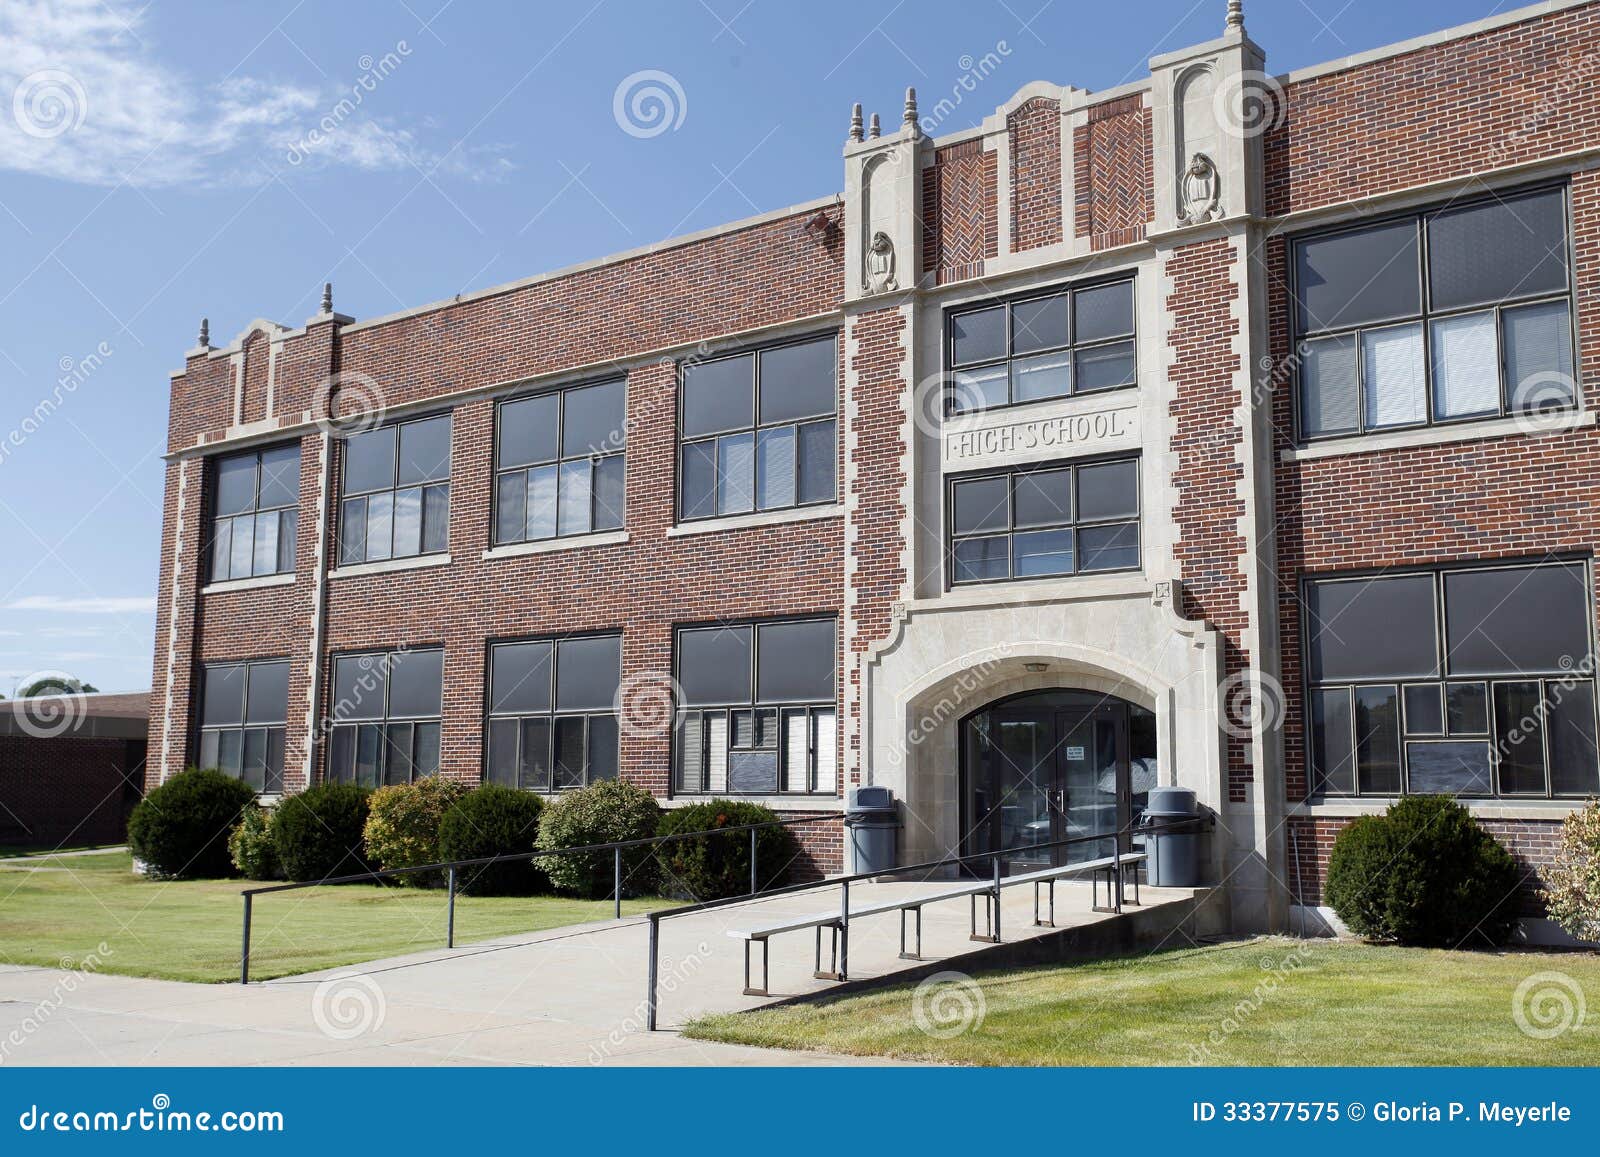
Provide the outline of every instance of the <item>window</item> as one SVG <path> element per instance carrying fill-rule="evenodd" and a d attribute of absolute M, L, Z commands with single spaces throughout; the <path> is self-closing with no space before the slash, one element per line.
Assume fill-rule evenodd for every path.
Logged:
<path fill-rule="evenodd" d="M 1139 568 L 1139 464 L 1136 457 L 1071 465 L 1051 465 L 952 480 L 949 489 L 949 570 L 951 585 L 1134 569 Z"/>
<path fill-rule="evenodd" d="M 1133 280 L 1123 280 L 1062 290 L 1046 295 L 1009 301 L 951 315 L 947 325 L 948 361 L 953 370 L 947 389 L 947 412 L 960 413 L 1136 385 Z"/>
<path fill-rule="evenodd" d="M 1565 196 L 1560 188 L 1498 196 L 1296 241 L 1292 247 L 1300 436 L 1313 439 L 1521 413 L 1566 409 L 1576 405 Z"/>
<path fill-rule="evenodd" d="M 201 713 L 197 765 L 203 768 L 214 768 L 242 780 L 260 794 L 282 793 L 287 709 L 289 664 L 287 660 L 255 661 L 206 665 L 202 672 Z"/>
<path fill-rule="evenodd" d="M 1575 796 L 1600 789 L 1590 631 L 1588 567 L 1580 562 L 1501 565 L 1311 580 L 1305 587 L 1307 693 L 1313 792 L 1334 795 L 1396 795 L 1405 792 L 1484 796 Z"/>
<path fill-rule="evenodd" d="M 290 572 L 294 570 L 299 488 L 300 449 L 298 443 L 216 459 L 213 483 L 213 512 L 210 575 L 213 582 Z"/>
<path fill-rule="evenodd" d="M 326 780 L 370 787 L 411 782 L 417 778 L 437 774 L 440 761 L 440 725 L 443 651 L 436 648 L 336 656 L 333 662 L 333 705 L 328 745 Z"/>
<path fill-rule="evenodd" d="M 538 791 L 567 790 L 618 776 L 619 736 L 616 701 L 620 677 L 620 634 L 493 644 L 489 653 L 489 702 L 486 782 Z"/>
<path fill-rule="evenodd" d="M 835 700 L 835 621 L 827 618 L 679 629 L 677 640 L 677 677 L 682 696 L 676 723 L 673 786 L 678 793 L 747 794 L 837 794 L 837 730 Z"/>
<path fill-rule="evenodd" d="M 495 542 L 500 544 L 540 540 L 621 528 L 624 523 L 625 382 L 618 380 L 510 400 L 499 404 L 496 431 Z"/>
<path fill-rule="evenodd" d="M 444 552 L 447 548 L 449 493 L 451 417 L 444 415 L 384 426 L 345 439 L 339 562 L 343 565 Z"/>
<path fill-rule="evenodd" d="M 683 366 L 680 423 L 680 519 L 689 520 L 831 503 L 836 500 L 836 422 L 838 375 L 835 338 L 831 336 Z"/>

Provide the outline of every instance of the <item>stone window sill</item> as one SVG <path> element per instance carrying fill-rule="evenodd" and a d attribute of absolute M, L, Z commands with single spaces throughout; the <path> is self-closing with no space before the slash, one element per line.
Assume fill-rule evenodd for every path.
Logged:
<path fill-rule="evenodd" d="M 293 585 L 297 579 L 293 572 L 284 573 L 220 581 L 202 587 L 199 593 L 203 596 Z"/>
<path fill-rule="evenodd" d="M 800 507 L 782 510 L 736 515 L 681 523 L 666 531 L 667 537 L 680 537 L 825 519 L 844 515 L 844 506 L 837 504 Z"/>
<path fill-rule="evenodd" d="M 502 545 L 485 550 L 481 557 L 485 560 L 492 560 L 519 557 L 592 547 L 624 544 L 630 541 L 630 535 L 625 529 Z"/>
<path fill-rule="evenodd" d="M 414 556 L 400 559 L 382 560 L 358 564 L 350 564 L 331 570 L 328 575 L 330 580 L 443 566 L 451 564 L 451 556 L 446 553 Z"/>
<path fill-rule="evenodd" d="M 1520 435 L 1534 436 L 1558 433 L 1596 426 L 1595 411 L 1575 411 L 1531 426 L 1525 418 L 1503 418 L 1331 439 L 1281 451 L 1280 458 L 1287 463 L 1398 449 L 1413 448 Z"/>

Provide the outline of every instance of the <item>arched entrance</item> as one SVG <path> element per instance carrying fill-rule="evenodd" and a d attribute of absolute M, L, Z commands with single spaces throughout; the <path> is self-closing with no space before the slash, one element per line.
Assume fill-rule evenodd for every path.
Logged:
<path fill-rule="evenodd" d="M 1026 692 L 989 704 L 963 718 L 960 726 L 963 853 L 972 855 L 1124 830 L 1142 814 L 1150 788 L 1157 782 L 1156 716 L 1144 707 L 1104 693 L 1061 688 Z M 1008 853 L 1004 860 L 1009 874 L 1096 858 L 1110 853 L 1110 840 Z"/>

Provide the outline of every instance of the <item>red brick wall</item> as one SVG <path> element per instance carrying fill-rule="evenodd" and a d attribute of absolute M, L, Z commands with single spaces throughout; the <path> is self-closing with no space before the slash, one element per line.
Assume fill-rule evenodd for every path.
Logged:
<path fill-rule="evenodd" d="M 262 420 L 267 416 L 268 392 L 268 375 L 270 352 L 270 341 L 264 333 L 258 330 L 243 343 L 244 368 L 241 413 L 243 422 L 248 424 Z"/>
<path fill-rule="evenodd" d="M 1600 135 L 1600 104 L 1588 98 L 1600 76 L 1600 6 L 1584 6 L 1286 86 L 1287 116 L 1265 138 L 1267 212 L 1274 215 L 1381 194 L 1390 190 L 1477 173 L 1592 146 Z"/>
<path fill-rule="evenodd" d="M 1153 168 L 1151 112 L 1143 104 L 1143 95 L 1136 94 L 1093 105 L 1087 111 L 1087 123 L 1074 130 L 1075 235 L 1090 238 L 1091 247 L 1097 250 L 1142 241 L 1153 210 Z"/>
<path fill-rule="evenodd" d="M 143 741 L 65 735 L 46 738 L 21 735 L 0 736 L 0 844 L 58 846 L 118 843 L 125 839 L 127 814 L 138 798 L 145 750 Z"/>
<path fill-rule="evenodd" d="M 1205 619 L 1223 635 L 1223 678 L 1246 668 L 1250 656 L 1243 646 L 1243 633 L 1251 624 L 1242 603 L 1246 588 L 1247 542 L 1238 526 L 1246 508 L 1238 493 L 1245 471 L 1239 457 L 1243 433 L 1234 416 L 1242 400 L 1234 378 L 1240 364 L 1233 347 L 1240 327 L 1232 312 L 1240 290 L 1235 281 L 1237 261 L 1233 243 L 1226 238 L 1176 248 L 1163 273 L 1175 288 L 1165 303 L 1172 316 L 1169 343 L 1176 357 L 1168 373 L 1175 389 L 1172 403 L 1175 507 L 1178 541 L 1173 549 L 1184 592 L 1185 616 Z M 1248 737 L 1229 736 L 1226 781 L 1230 802 L 1244 802 L 1252 771 Z"/>
<path fill-rule="evenodd" d="M 854 352 L 849 368 L 859 376 L 850 425 L 854 440 L 854 479 L 850 495 L 855 504 L 851 519 L 849 554 L 853 633 L 849 641 L 845 669 L 853 692 L 852 705 L 860 705 L 859 657 L 874 643 L 888 636 L 893 608 L 906 581 L 904 526 L 907 514 L 904 503 L 904 408 L 912 386 L 903 375 L 909 337 L 905 317 L 897 308 L 855 316 L 851 321 Z M 846 719 L 847 753 L 852 783 L 858 782 L 861 769 L 860 718 Z"/>
<path fill-rule="evenodd" d="M 984 150 L 982 140 L 976 138 L 936 150 L 933 164 L 922 171 L 923 269 L 934 271 L 938 285 L 983 275 L 985 259 L 998 255 L 997 165 L 995 153 Z"/>
<path fill-rule="evenodd" d="M 1017 252 L 1060 243 L 1063 239 L 1061 171 L 1061 118 L 1059 102 L 1042 97 L 1033 97 L 1007 116 L 1007 124 L 1011 149 L 1010 190 L 1012 225 L 1012 249 Z"/>

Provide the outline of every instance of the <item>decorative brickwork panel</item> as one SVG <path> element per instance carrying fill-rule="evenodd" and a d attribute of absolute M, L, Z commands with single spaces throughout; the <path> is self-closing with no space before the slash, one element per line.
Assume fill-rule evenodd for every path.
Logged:
<path fill-rule="evenodd" d="M 1239 293 L 1236 249 L 1230 240 L 1220 239 L 1177 248 L 1163 270 L 1175 290 L 1166 303 L 1171 319 L 1172 445 L 1176 466 L 1171 481 L 1176 497 L 1174 513 L 1179 535 L 1173 551 L 1184 588 L 1185 617 L 1206 619 L 1223 637 L 1223 678 L 1247 668 L 1250 657 L 1242 642 L 1251 622 L 1244 606 L 1249 549 L 1239 524 L 1247 509 L 1239 491 L 1244 478 L 1241 429 L 1235 417 L 1243 401 L 1234 379 L 1240 364 L 1233 347 L 1240 327 L 1232 312 Z M 1249 738 L 1243 735 L 1228 736 L 1225 781 L 1231 802 L 1244 802 L 1252 773 Z"/>
<path fill-rule="evenodd" d="M 1281 663 L 1286 699 L 1284 750 L 1287 800 L 1298 801 L 1309 793 L 1303 701 L 1301 583 L 1306 575 L 1333 571 L 1594 552 L 1600 529 L 1600 433 L 1587 429 L 1358 453 L 1296 462 L 1283 460 L 1280 452 L 1293 446 L 1294 410 L 1285 238 L 1275 236 L 1266 250 L 1273 363 L 1271 400 L 1277 465 L 1275 478 L 1276 534 Z M 1592 382 L 1597 368 L 1596 331 L 1600 313 L 1600 172 L 1585 172 L 1573 177 L 1574 276 L 1579 287 L 1579 328 L 1584 340 L 1583 377 Z"/>
<path fill-rule="evenodd" d="M 1096 250 L 1142 241 L 1154 204 L 1151 114 L 1137 94 L 1089 107 L 1086 124 L 1074 131 L 1075 235 L 1088 238 Z"/>
<path fill-rule="evenodd" d="M 905 564 L 907 510 L 904 503 L 905 409 L 913 384 L 905 380 L 908 335 L 906 316 L 897 308 L 854 317 L 851 322 L 853 356 L 849 368 L 858 376 L 850 423 L 855 450 L 850 497 L 854 503 L 848 544 L 851 621 L 846 667 L 852 690 L 851 704 L 860 704 L 858 661 L 862 653 L 889 634 L 893 609 L 907 579 Z M 853 778 L 860 774 L 860 718 L 846 720 L 850 746 L 846 759 Z"/>
<path fill-rule="evenodd" d="M 264 420 L 268 411 L 270 342 L 267 336 L 258 330 L 243 343 L 244 372 L 240 413 L 241 421 L 246 424 Z"/>
<path fill-rule="evenodd" d="M 983 274 L 984 260 L 998 255 L 997 166 L 995 153 L 983 149 L 981 140 L 975 139 L 937 150 L 933 164 L 922 172 L 923 266 L 935 272 L 938 284 L 978 277 Z"/>
<path fill-rule="evenodd" d="M 1060 243 L 1063 239 L 1061 171 L 1061 118 L 1059 102 L 1040 96 L 1027 101 L 1007 117 L 1011 153 L 1010 190 L 1012 222 L 1012 249 L 1017 252 Z"/>
<path fill-rule="evenodd" d="M 1600 73 L 1600 7 L 1586 5 L 1286 86 L 1286 113 L 1264 139 L 1268 214 L 1295 212 L 1588 148 L 1600 137 L 1600 106 L 1593 96 Z"/>

